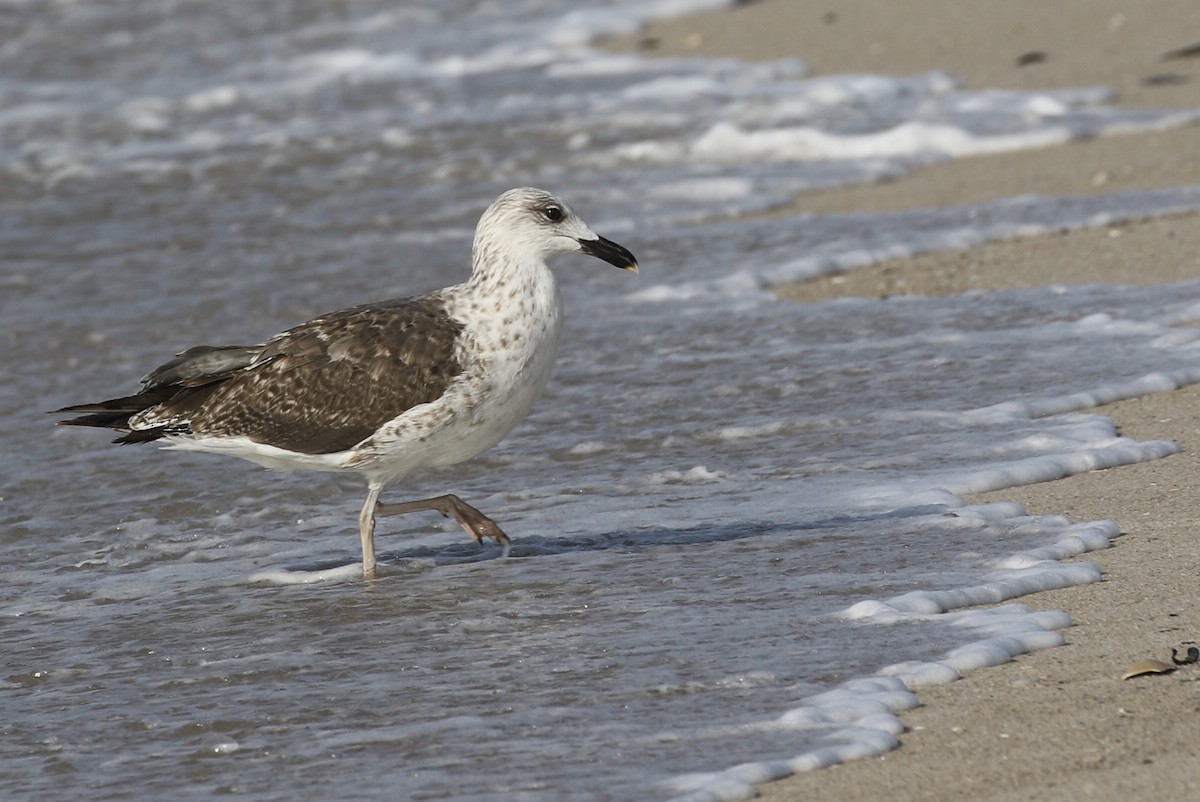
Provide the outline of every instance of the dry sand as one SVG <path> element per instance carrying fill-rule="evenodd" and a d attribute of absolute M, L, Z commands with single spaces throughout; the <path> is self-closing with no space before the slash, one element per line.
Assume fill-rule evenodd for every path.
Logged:
<path fill-rule="evenodd" d="M 1065 514 L 1077 520 L 1114 519 L 1125 532 L 1112 549 L 1087 556 L 1105 570 L 1102 583 L 1024 597 L 1029 607 L 1069 611 L 1076 625 L 1065 632 L 1069 645 L 1028 655 L 999 668 L 976 671 L 954 684 L 919 689 L 923 707 L 903 715 L 902 747 L 884 756 L 789 778 L 760 788 L 764 800 L 1097 800 L 1200 799 L 1200 664 L 1170 674 L 1122 681 L 1124 669 L 1144 657 L 1170 661 L 1171 648 L 1200 638 L 1200 386 L 1098 407 L 1133 439 L 1175 439 L 1185 451 L 1164 459 L 971 498 L 1023 502 L 1031 512 Z M 949 72 L 973 88 L 1041 88 L 1106 85 L 1117 91 L 1119 104 L 1134 107 L 1200 107 L 1200 57 L 1162 60 L 1166 52 L 1200 42 L 1200 3 L 1195 0 L 1056 0 L 913 0 L 891 3 L 862 0 L 765 0 L 657 26 L 609 46 L 663 54 L 805 59 L 816 74 Z M 1182 216 L 925 255 L 783 289 L 780 294 L 803 302 L 846 295 L 882 296 L 908 292 L 943 294 L 1050 283 L 1146 284 L 1190 280 L 1200 275 L 1200 217 Z M 1200 184 L 1200 127 L 956 161 L 925 169 L 896 182 L 799 196 L 795 209 L 813 213 L 947 206 L 1021 194 L 1064 195 Z"/>

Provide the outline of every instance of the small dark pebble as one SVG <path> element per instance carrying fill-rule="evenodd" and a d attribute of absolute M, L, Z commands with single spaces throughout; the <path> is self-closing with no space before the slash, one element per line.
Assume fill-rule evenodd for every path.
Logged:
<path fill-rule="evenodd" d="M 1177 665 L 1185 665 L 1200 662 L 1200 649 L 1196 646 L 1189 646 L 1184 657 L 1179 657 L 1175 648 L 1172 648 L 1172 661 Z"/>
<path fill-rule="evenodd" d="M 1172 50 L 1165 53 L 1161 56 L 1161 60 L 1172 60 L 1196 57 L 1200 57 L 1200 41 L 1193 44 Z"/>
<path fill-rule="evenodd" d="M 1175 73 L 1164 73 L 1150 75 L 1142 78 L 1141 83 L 1146 86 L 1164 86 L 1184 84 L 1190 82 L 1190 77 L 1186 75 Z"/>

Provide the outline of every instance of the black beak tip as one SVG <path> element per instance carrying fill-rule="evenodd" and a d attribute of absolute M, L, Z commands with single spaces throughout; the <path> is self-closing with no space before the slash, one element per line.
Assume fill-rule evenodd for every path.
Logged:
<path fill-rule="evenodd" d="M 639 270 L 637 259 L 629 250 L 618 244 L 603 237 L 598 237 L 594 240 L 578 240 L 583 253 L 596 257 L 617 267 L 637 274 Z"/>

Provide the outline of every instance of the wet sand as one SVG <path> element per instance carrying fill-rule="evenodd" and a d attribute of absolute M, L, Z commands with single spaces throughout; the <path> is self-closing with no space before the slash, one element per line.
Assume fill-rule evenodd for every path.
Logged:
<path fill-rule="evenodd" d="M 1032 608 L 1067 610 L 1076 625 L 1064 632 L 1069 645 L 1025 656 L 1003 666 L 972 672 L 956 683 L 918 689 L 924 706 L 905 714 L 901 748 L 883 756 L 788 778 L 759 788 L 763 800 L 1088 800 L 1200 799 L 1200 665 L 1185 666 L 1170 674 L 1121 680 L 1126 667 L 1147 657 L 1171 662 L 1171 649 L 1200 638 L 1200 385 L 1099 407 L 1129 438 L 1175 440 L 1185 450 L 1164 459 L 973 497 L 971 501 L 1017 500 L 1034 513 L 1065 514 L 1077 520 L 1114 519 L 1124 532 L 1111 549 L 1087 556 L 1102 567 L 1105 580 L 1094 585 L 1036 594 L 1020 600 Z M 659 24 L 608 46 L 659 54 L 805 59 L 815 75 L 874 72 L 903 75 L 942 69 L 972 88 L 1112 87 L 1121 106 L 1148 108 L 1200 108 L 1200 56 L 1164 60 L 1164 54 L 1200 42 L 1200 5 L 1193 0 L 1060 0 L 1054 3 L 921 0 L 891 4 L 851 0 L 760 0 L 725 11 Z M 1096 282 L 1138 285 L 1200 278 L 1200 216 L 1174 216 L 1104 228 L 992 243 L 981 247 L 922 255 L 779 289 L 782 296 L 804 302 L 851 295 L 880 297 L 903 293 L 952 295 L 973 290 Z M 948 206 L 1026 194 L 1057 196 L 1200 184 L 1200 128 L 1193 127 L 968 159 L 929 167 L 894 182 L 798 196 L 794 210 L 814 214 Z"/>

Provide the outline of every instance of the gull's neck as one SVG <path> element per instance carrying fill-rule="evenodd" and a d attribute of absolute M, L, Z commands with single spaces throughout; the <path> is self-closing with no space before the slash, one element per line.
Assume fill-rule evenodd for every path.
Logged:
<path fill-rule="evenodd" d="M 509 296 L 515 301 L 518 297 L 555 292 L 555 282 L 553 274 L 542 255 L 501 248 L 487 239 L 477 239 L 472 251 L 472 274 L 465 287 L 469 293 L 498 300 Z"/>

